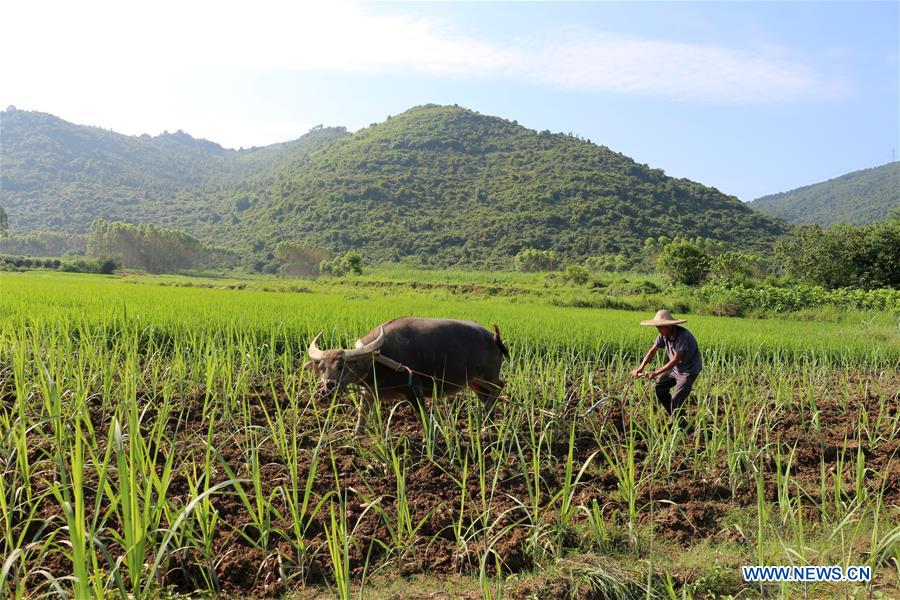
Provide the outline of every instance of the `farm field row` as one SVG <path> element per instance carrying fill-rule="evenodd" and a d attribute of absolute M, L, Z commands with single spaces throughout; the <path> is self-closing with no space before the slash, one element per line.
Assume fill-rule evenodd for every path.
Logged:
<path fill-rule="evenodd" d="M 0 571 L 0 595 L 159 597 L 160 593 L 220 592 L 242 596 L 369 596 L 388 586 L 407 598 L 442 585 L 465 597 L 613 597 L 830 596 L 897 595 L 900 570 L 900 344 L 896 330 L 877 325 L 690 317 L 688 326 L 701 342 L 705 362 L 685 428 L 674 426 L 657 406 L 648 382 L 629 380 L 628 372 L 650 344 L 654 333 L 636 325 L 643 313 L 547 306 L 501 297 L 475 299 L 408 290 L 312 286 L 298 293 L 172 286 L 172 279 L 15 273 L 0 277 Z M 421 415 L 404 403 L 378 405 L 363 435 L 353 436 L 355 392 L 318 404 L 312 401 L 313 375 L 301 368 L 311 336 L 325 329 L 325 345 L 346 347 L 380 321 L 405 314 L 461 318 L 498 324 L 512 355 L 504 367 L 507 397 L 487 419 L 471 394 L 433 401 Z M 871 565 L 872 584 L 747 584 L 740 579 L 740 564 Z"/>
<path fill-rule="evenodd" d="M 631 311 L 585 309 L 524 302 L 515 297 L 471 298 L 454 294 L 435 295 L 430 288 L 349 289 L 306 282 L 280 284 L 273 288 L 286 291 L 262 291 L 243 281 L 198 280 L 193 278 L 149 277 L 139 279 L 52 273 L 4 273 L 0 316 L 17 314 L 37 320 L 63 315 L 83 324 L 106 325 L 119 319 L 142 320 L 159 336 L 186 330 L 223 333 L 234 329 L 234 334 L 268 339 L 273 336 L 302 350 L 315 333 L 324 329 L 327 343 L 348 343 L 381 321 L 404 315 L 471 319 L 486 325 L 498 323 L 505 339 L 532 352 L 575 355 L 582 360 L 600 360 L 625 354 L 630 358 L 642 355 L 653 335 L 635 324 L 648 315 Z M 834 322 L 746 319 L 691 315 L 691 330 L 704 341 L 704 348 L 719 355 L 751 360 L 836 365 L 897 366 L 900 362 L 900 336 L 895 319 L 878 319 L 864 314 L 859 320 Z"/>

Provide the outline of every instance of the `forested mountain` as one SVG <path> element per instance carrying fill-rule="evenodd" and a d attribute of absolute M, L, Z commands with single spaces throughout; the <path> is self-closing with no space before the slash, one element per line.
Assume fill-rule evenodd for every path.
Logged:
<path fill-rule="evenodd" d="M 757 247 L 768 243 L 784 231 L 784 224 L 750 211 L 743 203 L 714 189 L 683 179 L 674 179 L 607 148 L 573 136 L 532 131 L 513 122 L 456 107 L 422 106 L 343 138 L 322 149 L 300 169 L 274 170 L 263 186 L 249 192 L 255 206 L 241 217 L 243 225 L 258 236 L 257 244 L 280 239 L 306 239 L 333 249 L 362 248 L 367 257 L 387 261 L 415 255 L 427 264 L 446 265 L 460 264 L 501 265 L 523 248 L 553 249 L 565 257 L 580 258 L 613 252 L 638 253 L 645 238 L 663 235 L 704 236 Z"/>
<path fill-rule="evenodd" d="M 420 106 L 351 135 L 341 128 L 317 129 L 292 143 L 236 152 L 182 133 L 135 137 L 70 124 L 48 115 L 11 111 L 3 112 L 3 187 L 0 204 L 7 206 L 13 231 L 40 227 L 84 231 L 95 218 L 155 223 L 185 230 L 212 244 L 228 246 L 260 258 L 269 257 L 277 241 L 294 240 L 340 252 L 358 248 L 369 261 L 411 259 L 430 265 L 498 266 L 511 264 L 511 257 L 524 248 L 552 249 L 564 257 L 581 258 L 613 252 L 638 253 L 645 237 L 704 236 L 746 247 L 764 248 L 787 229 L 782 222 L 757 213 L 733 197 L 689 180 L 671 178 L 623 155 L 574 136 L 533 131 L 510 121 L 455 107 Z"/>
<path fill-rule="evenodd" d="M 765 196 L 752 201 L 748 206 L 765 214 L 779 218 L 793 224 L 816 224 L 824 227 L 836 223 L 847 223 L 855 225 L 863 225 L 886 219 L 891 210 L 900 208 L 900 162 L 893 162 L 878 167 L 852 172 L 830 180 L 781 193 Z"/>
<path fill-rule="evenodd" d="M 208 140 L 196 139 L 181 131 L 154 136 L 128 136 L 99 128 L 72 124 L 50 114 L 18 110 L 11 107 L 0 114 L 0 204 L 8 211 L 11 231 L 18 232 L 45 229 L 85 233 L 96 218 L 168 225 L 192 231 L 198 224 L 223 217 L 211 210 L 218 189 L 227 185 L 230 197 L 241 181 L 267 169 L 301 162 L 310 151 L 346 134 L 345 128 L 317 129 L 295 141 L 242 151 L 228 150 Z"/>

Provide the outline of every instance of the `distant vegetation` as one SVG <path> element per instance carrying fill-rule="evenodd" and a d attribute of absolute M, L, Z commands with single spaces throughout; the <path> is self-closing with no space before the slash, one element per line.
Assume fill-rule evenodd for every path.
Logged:
<path fill-rule="evenodd" d="M 272 273 L 277 267 L 280 274 L 287 277 L 315 277 L 319 275 L 321 262 L 329 260 L 332 255 L 328 250 L 306 246 L 296 242 L 285 241 L 278 244 L 275 249 L 275 256 L 281 266 L 272 265 L 271 269 Z"/>
<path fill-rule="evenodd" d="M 87 235 L 94 221 L 115 222 L 116 242 L 103 238 L 104 250 L 91 250 L 91 257 L 112 251 L 124 266 L 158 272 L 208 265 L 240 265 L 249 271 L 296 276 L 356 272 L 363 264 L 400 263 L 423 267 L 505 268 L 526 271 L 549 271 L 578 265 L 588 272 L 637 270 L 666 272 L 673 283 L 697 284 L 709 277 L 779 274 L 827 288 L 854 286 L 874 288 L 892 285 L 884 274 L 897 266 L 864 255 L 885 246 L 872 238 L 894 230 L 801 230 L 792 242 L 782 241 L 779 261 L 771 260 L 775 240 L 786 235 L 789 228 L 706 186 L 673 178 L 578 136 L 531 131 L 516 123 L 459 108 L 428 105 L 416 108 L 351 135 L 342 128 L 317 127 L 294 142 L 236 152 L 182 133 L 131 137 L 97 128 L 77 126 L 47 114 L 13 110 L 2 112 L 4 130 L 0 254 L 52 257 L 87 254 Z M 897 205 L 897 162 L 794 192 L 826 191 L 841 206 Z M 144 245 L 169 253 L 157 256 L 135 247 L 125 222 L 141 228 Z M 662 255 L 664 246 L 675 240 L 689 240 L 710 258 L 692 257 L 686 245 Z M 879 263 L 879 267 L 835 267 L 830 260 L 853 255 L 855 263 Z M 803 201 L 796 205 L 819 211 L 821 204 Z M 836 243 L 855 239 L 852 252 Z M 761 209 L 769 201 L 761 198 L 753 206 Z"/>
<path fill-rule="evenodd" d="M 766 256 L 750 252 L 730 250 L 725 244 L 703 238 L 647 239 L 644 246 L 645 260 L 639 268 L 645 271 L 656 271 L 679 297 L 680 310 L 697 310 L 723 316 L 764 315 L 817 309 L 826 305 L 840 308 L 900 312 L 900 217 L 889 221 L 861 227 L 836 225 L 824 230 L 812 225 L 800 228 L 778 242 L 773 255 Z M 589 260 L 584 265 L 572 264 L 567 267 L 561 278 L 576 284 L 586 284 L 595 290 L 614 296 L 604 279 L 590 277 Z M 602 308 L 651 308 L 652 304 L 621 303 L 608 297 L 592 299 L 581 297 L 572 299 L 572 305 Z M 655 284 L 651 288 L 643 286 L 625 294 L 651 295 L 663 291 Z"/>
<path fill-rule="evenodd" d="M 0 255 L 0 271 L 11 271 L 50 270 L 68 272 L 100 274 L 111 274 L 120 266 L 114 259 L 91 259 L 80 257 L 70 257 L 65 259 L 55 258 L 39 258 L 31 256 L 22 256 Z"/>
<path fill-rule="evenodd" d="M 347 134 L 344 128 L 316 128 L 296 141 L 239 151 L 225 149 L 215 143 L 194 138 L 181 131 L 154 136 L 127 136 L 99 128 L 76 125 L 45 113 L 17 110 L 11 107 L 0 113 L 3 131 L 0 203 L 8 210 L 11 230 L 20 234 L 46 229 L 74 233 L 86 233 L 95 219 L 118 220 L 135 223 L 149 223 L 186 230 L 215 244 L 236 241 L 216 239 L 215 230 L 220 222 L 235 220 L 252 202 L 241 193 L 244 187 L 257 185 L 256 178 L 268 169 L 301 163 L 311 150 Z"/>
<path fill-rule="evenodd" d="M 177 230 L 158 227 L 151 225 L 132 225 L 127 223 L 98 220 L 93 224 L 88 237 L 88 254 L 93 257 L 104 259 L 113 259 L 125 267 L 141 269 L 151 273 L 168 273 L 186 269 L 235 266 L 238 258 L 231 252 L 206 246 L 196 238 Z"/>
<path fill-rule="evenodd" d="M 396 262 L 438 267 L 513 268 L 515 255 L 526 249 L 555 252 L 563 262 L 594 257 L 610 264 L 638 261 L 645 237 L 706 237 L 762 251 L 787 230 L 784 224 L 754 212 L 734 198 L 692 181 L 675 179 L 609 149 L 571 135 L 530 130 L 513 122 L 456 107 L 422 106 L 350 135 L 342 128 L 315 128 L 296 142 L 236 152 L 180 132 L 158 136 L 128 137 L 98 128 L 77 126 L 46 114 L 14 110 L 2 112 L 4 133 L 2 203 L 8 209 L 12 231 L 19 235 L 39 229 L 86 233 L 95 219 L 150 223 L 184 231 L 207 243 L 238 250 L 248 268 L 271 269 L 277 244 L 286 241 L 326 249 L 338 256 L 355 249 L 373 263 Z"/>
<path fill-rule="evenodd" d="M 820 183 L 777 194 L 760 197 L 748 205 L 765 214 L 779 218 L 793 224 L 815 224 L 823 227 L 837 223 L 847 223 L 855 225 L 863 225 L 887 219 L 890 211 L 900 208 L 900 162 L 892 162 L 879 167 L 857 171 Z"/>
<path fill-rule="evenodd" d="M 772 255 L 732 250 L 726 243 L 706 238 L 647 238 L 640 259 L 627 261 L 623 256 L 590 257 L 582 262 L 562 260 L 554 251 L 531 249 L 520 251 L 515 258 L 516 269 L 522 273 L 543 273 L 547 281 L 565 282 L 576 290 L 589 290 L 589 295 L 561 296 L 554 292 L 551 300 L 558 305 L 603 308 L 648 309 L 661 305 L 676 306 L 680 312 L 699 311 L 723 316 L 762 315 L 813 309 L 828 305 L 843 309 L 900 311 L 900 217 L 890 221 L 863 227 L 836 225 L 824 230 L 814 226 L 803 227 L 778 242 Z M 230 250 L 209 247 L 186 233 L 171 229 L 98 220 L 87 237 L 87 259 L 77 255 L 62 259 L 15 255 L 10 249 L 59 247 L 70 241 L 65 235 L 45 233 L 0 241 L 0 253 L 14 254 L 0 257 L 0 270 L 47 269 L 107 273 L 118 267 L 161 273 L 209 270 L 238 272 L 239 257 Z M 273 260 L 254 266 L 254 270 L 290 278 L 309 278 L 363 274 L 366 257 L 353 250 L 337 256 L 324 248 L 283 241 L 276 246 Z M 656 281 L 610 283 L 609 272 L 658 273 Z M 425 276 L 426 270 L 407 273 L 414 280 Z M 48 256 L 42 252 L 18 252 L 38 256 Z M 455 276 L 448 272 L 444 278 L 451 282 Z"/>
<path fill-rule="evenodd" d="M 890 221 L 861 227 L 846 225 L 834 225 L 824 230 L 812 225 L 799 229 L 793 236 L 777 243 L 774 257 L 786 274 L 798 280 L 817 284 L 830 289 L 841 287 L 857 287 L 870 289 L 882 287 L 900 288 L 900 215 Z"/>
<path fill-rule="evenodd" d="M 518 271 L 527 272 L 550 271 L 554 271 L 558 269 L 560 264 L 559 257 L 555 252 L 547 250 L 538 250 L 530 248 L 518 253 L 515 257 L 515 264 Z"/>
<path fill-rule="evenodd" d="M 688 285 L 697 285 L 705 279 L 709 271 L 710 263 L 709 256 L 699 247 L 687 241 L 676 240 L 664 247 L 657 260 L 657 268 L 673 282 Z"/>
<path fill-rule="evenodd" d="M 83 255 L 86 251 L 86 235 L 43 230 L 24 233 L 10 233 L 4 237 L 0 235 L 0 254 L 27 255 L 38 257 L 58 257 L 68 254 L 79 254 Z"/>
<path fill-rule="evenodd" d="M 357 248 L 373 262 L 412 260 L 425 266 L 513 267 L 513 257 L 524 250 L 553 251 L 563 260 L 620 254 L 636 256 L 646 236 L 705 236 L 762 250 L 787 229 L 783 224 L 754 213 L 736 199 L 691 181 L 674 179 L 618 153 L 574 136 L 529 130 L 513 122 L 454 107 L 422 106 L 327 145 L 303 165 L 274 171 L 271 182 L 246 191 L 255 205 L 242 216 L 242 224 L 264 241 L 299 238 L 338 251 Z"/>

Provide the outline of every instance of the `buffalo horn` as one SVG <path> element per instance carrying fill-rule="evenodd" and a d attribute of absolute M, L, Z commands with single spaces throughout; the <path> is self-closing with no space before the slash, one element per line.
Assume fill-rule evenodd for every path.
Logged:
<path fill-rule="evenodd" d="M 354 349 L 345 351 L 344 356 L 345 359 L 356 359 L 369 356 L 374 353 L 380 348 L 384 341 L 384 331 L 382 326 L 380 332 L 377 338 L 369 344 L 359 345 Z"/>
<path fill-rule="evenodd" d="M 317 343 L 324 332 L 320 332 L 313 340 L 310 345 L 308 351 L 309 356 L 314 360 L 321 360 L 324 356 L 324 352 L 318 348 Z"/>

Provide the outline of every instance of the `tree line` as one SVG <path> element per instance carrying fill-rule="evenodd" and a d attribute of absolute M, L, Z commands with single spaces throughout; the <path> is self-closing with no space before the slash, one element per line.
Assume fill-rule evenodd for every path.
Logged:
<path fill-rule="evenodd" d="M 552 250 L 525 249 L 516 255 L 514 263 L 517 270 L 527 272 L 560 270 L 565 266 L 567 278 L 577 283 L 586 282 L 590 272 L 617 271 L 659 272 L 673 284 L 695 286 L 711 281 L 729 281 L 745 283 L 770 277 L 781 277 L 784 284 L 799 283 L 820 286 L 829 290 L 844 288 L 876 289 L 883 288 L 900 288 L 900 211 L 887 221 L 857 227 L 845 224 L 833 225 L 825 229 L 812 225 L 798 227 L 775 243 L 772 254 L 766 255 L 742 250 L 718 240 L 700 237 L 690 238 L 646 238 L 641 255 L 607 255 L 590 257 L 583 261 L 565 264 L 561 256 Z"/>
<path fill-rule="evenodd" d="M 360 275 L 363 271 L 363 257 L 358 251 L 351 251 L 339 256 L 335 256 L 328 250 L 320 247 L 312 246 L 300 242 L 284 241 L 276 245 L 274 255 L 278 265 L 277 272 L 281 275 L 287 277 L 295 277 L 314 278 L 320 275 L 329 275 L 340 276 L 351 274 Z"/>
<path fill-rule="evenodd" d="M 94 222 L 88 235 L 87 244 L 88 256 L 100 258 L 112 258 L 118 261 L 123 267 L 140 269 L 153 273 L 164 273 L 187 269 L 226 267 L 235 266 L 237 257 L 231 252 L 207 246 L 196 238 L 182 231 L 148 224 L 135 225 L 117 221 L 106 221 L 101 219 Z"/>
<path fill-rule="evenodd" d="M 60 257 L 68 254 L 75 255 L 83 255 L 86 251 L 86 235 L 43 230 L 26 233 L 14 233 L 7 230 L 0 235 L 0 254 L 15 255 L 24 255 L 36 257 Z"/>

